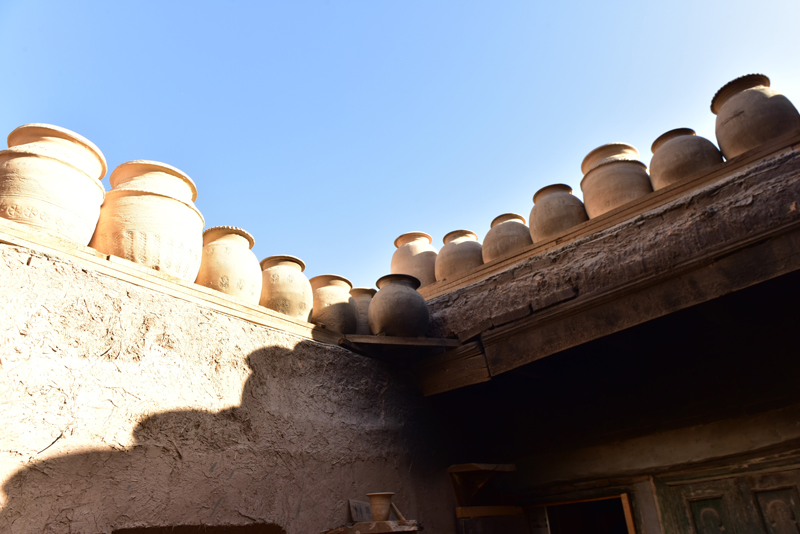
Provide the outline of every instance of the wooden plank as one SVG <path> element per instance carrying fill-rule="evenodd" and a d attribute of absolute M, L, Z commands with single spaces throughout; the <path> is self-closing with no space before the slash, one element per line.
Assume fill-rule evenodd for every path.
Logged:
<path fill-rule="evenodd" d="M 635 524 L 634 520 L 630 500 L 627 492 L 620 495 L 621 500 L 627 528 L 628 534 L 636 534 Z"/>
<path fill-rule="evenodd" d="M 414 367 L 414 373 L 423 395 L 428 396 L 491 380 L 487 361 L 479 343 L 472 342 L 420 362 Z"/>
<path fill-rule="evenodd" d="M 406 337 L 384 336 L 360 335 L 348 335 L 341 336 L 343 339 L 352 343 L 359 344 L 387 345 L 398 346 L 425 347 L 456 347 L 461 346 L 461 342 L 457 339 L 443 338 Z"/>
<path fill-rule="evenodd" d="M 473 506 L 469 507 L 456 507 L 456 514 L 457 518 L 487 517 L 496 516 L 501 516 L 520 515 L 524 514 L 523 508 L 515 506 Z"/>

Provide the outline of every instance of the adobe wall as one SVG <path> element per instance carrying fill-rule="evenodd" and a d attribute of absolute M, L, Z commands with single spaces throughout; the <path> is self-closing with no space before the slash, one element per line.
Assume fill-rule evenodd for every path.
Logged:
<path fill-rule="evenodd" d="M 426 414 L 421 395 L 410 378 L 381 363 L 341 349 L 239 319 L 21 247 L 0 244 L 0 425 L 1 532 L 13 533 L 108 533 L 116 529 L 148 526 L 276 524 L 290 534 L 318 532 L 347 522 L 347 498 L 363 498 L 368 491 L 395 491 L 398 507 L 410 518 L 419 519 L 431 533 L 452 532 L 454 499 L 445 467 L 450 463 Z"/>

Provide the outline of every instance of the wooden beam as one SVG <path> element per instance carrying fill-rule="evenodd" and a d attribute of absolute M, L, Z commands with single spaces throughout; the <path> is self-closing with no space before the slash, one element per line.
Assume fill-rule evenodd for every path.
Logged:
<path fill-rule="evenodd" d="M 384 336 L 362 335 L 353 335 L 350 334 L 342 336 L 342 339 L 355 344 L 364 344 L 394 346 L 423 347 L 447 347 L 449 348 L 461 346 L 461 342 L 457 339 L 443 338 L 406 337 Z"/>
<path fill-rule="evenodd" d="M 457 518 L 488 517 L 495 516 L 499 516 L 520 515 L 524 514 L 523 508 L 514 506 L 472 506 L 468 507 L 456 507 L 456 514 Z"/>
<path fill-rule="evenodd" d="M 423 395 L 427 396 L 490 380 L 489 370 L 486 358 L 479 343 L 472 342 L 438 355 L 425 359 L 415 365 L 414 372 Z"/>

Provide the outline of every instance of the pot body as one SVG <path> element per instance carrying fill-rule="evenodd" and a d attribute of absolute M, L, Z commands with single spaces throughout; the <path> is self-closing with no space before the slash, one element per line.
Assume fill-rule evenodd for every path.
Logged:
<path fill-rule="evenodd" d="M 564 233 L 569 229 L 588 220 L 588 217 L 583 202 L 572 194 L 572 188 L 564 184 L 554 184 L 541 189 L 534 195 L 534 205 L 531 211 L 529 220 L 530 224 L 530 234 L 534 244 L 549 240 Z"/>
<path fill-rule="evenodd" d="M 491 229 L 487 233 L 482 244 L 482 263 L 487 263 L 494 260 L 512 255 L 533 244 L 529 228 L 525 224 L 524 217 L 514 214 L 505 214 L 498 217 L 492 222 Z"/>
<path fill-rule="evenodd" d="M 344 334 L 355 334 L 358 324 L 358 311 L 354 300 L 349 293 L 353 285 L 345 278 L 335 275 L 319 275 L 310 280 L 313 293 L 313 307 L 311 317 L 311 322 L 323 324 L 327 329 Z"/>
<path fill-rule="evenodd" d="M 715 145 L 705 138 L 696 136 L 692 129 L 680 129 L 668 132 L 657 139 L 654 145 L 653 156 L 650 163 L 650 177 L 653 189 L 657 190 L 682 180 L 692 175 L 709 169 L 724 162 L 722 155 Z"/>
<path fill-rule="evenodd" d="M 191 282 L 196 280 L 200 268 L 203 245 L 202 229 L 204 224 L 203 217 L 192 203 L 150 190 L 137 190 L 130 184 L 124 187 L 115 188 L 108 192 L 102 207 L 98 224 L 90 245 L 98 251 L 123 258 Z M 161 173 L 159 179 L 163 181 L 191 181 L 188 177 L 173 167 L 155 162 L 136 161 L 125 163 L 116 168 L 111 178 L 113 186 L 116 182 L 114 174 Z M 134 177 L 125 183 L 136 181 Z"/>
<path fill-rule="evenodd" d="M 355 333 L 361 335 L 370 335 L 371 333 L 369 326 L 368 311 L 372 300 L 377 291 L 371 288 L 354 288 L 350 291 L 350 295 L 353 297 L 358 313 L 358 321 L 357 328 Z"/>
<path fill-rule="evenodd" d="M 584 199 L 585 209 L 589 218 L 594 218 L 613 209 L 643 196 L 653 191 L 646 166 L 638 160 L 638 152 L 633 146 L 623 143 L 611 143 L 597 148 L 587 155 L 581 166 L 584 176 L 580 184 Z"/>
<path fill-rule="evenodd" d="M 370 501 L 370 508 L 373 521 L 388 521 L 391 510 L 391 501 L 394 494 L 393 492 L 383 492 L 381 493 L 373 493 L 367 494 Z"/>
<path fill-rule="evenodd" d="M 423 337 L 427 333 L 430 317 L 428 308 L 424 299 L 416 290 L 419 286 L 419 280 L 409 275 L 390 274 L 379 279 L 377 283 L 379 290 L 372 299 L 368 311 L 369 329 L 373 335 L 377 335 L 382 333 L 388 336 L 411 337 Z"/>
<path fill-rule="evenodd" d="M 307 278 L 303 273 L 305 266 L 301 259 L 290 256 L 273 256 L 261 261 L 262 274 L 262 287 L 259 305 L 304 321 L 310 321 L 313 302 L 312 288 Z"/>
<path fill-rule="evenodd" d="M 482 247 L 477 241 L 477 236 L 472 232 L 463 229 L 447 234 L 444 239 L 445 244 L 437 256 L 435 264 L 435 275 L 437 282 L 447 279 L 451 280 L 464 275 L 483 264 Z"/>
<path fill-rule="evenodd" d="M 85 138 L 66 129 L 44 124 L 28 124 L 15 129 L 8 137 L 9 149 L 0 151 L 0 216 L 53 234 L 69 241 L 83 245 L 88 245 L 97 224 L 105 191 L 100 181 L 106 173 L 106 161 L 99 149 Z"/>
<path fill-rule="evenodd" d="M 431 236 L 422 232 L 412 232 L 402 235 L 395 240 L 395 245 L 397 249 L 392 256 L 390 274 L 406 274 L 416 277 L 420 282 L 422 287 L 432 284 L 436 281 L 435 270 L 435 264 L 437 256 L 437 251 L 431 244 Z"/>
<path fill-rule="evenodd" d="M 249 304 L 258 304 L 262 287 L 262 275 L 258 260 L 251 250 L 253 243 L 253 238 L 248 233 L 241 229 L 233 227 L 216 227 L 206 230 L 203 234 L 203 252 L 199 271 L 196 283 L 241 299 Z"/>

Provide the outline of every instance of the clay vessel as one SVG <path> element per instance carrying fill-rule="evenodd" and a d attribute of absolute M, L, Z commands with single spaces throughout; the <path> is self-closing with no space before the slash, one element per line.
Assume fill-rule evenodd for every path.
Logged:
<path fill-rule="evenodd" d="M 307 278 L 303 273 L 305 265 L 301 259 L 288 255 L 277 255 L 263 259 L 260 264 L 262 271 L 262 289 L 259 304 L 265 307 L 292 317 L 306 321 L 310 320 L 313 303 L 313 295 L 311 286 Z"/>
<path fill-rule="evenodd" d="M 383 492 L 379 493 L 369 493 L 367 495 L 370 500 L 370 507 L 373 521 L 388 521 L 390 516 L 391 506 L 391 500 L 394 493 L 392 492 Z"/>
<path fill-rule="evenodd" d="M 452 280 L 464 275 L 483 264 L 482 247 L 477 241 L 477 234 L 468 230 L 457 230 L 446 234 L 443 240 L 445 246 L 440 251 L 435 262 L 435 275 L 437 281 Z"/>
<path fill-rule="evenodd" d="M 96 226 L 105 192 L 101 181 L 107 170 L 106 161 L 101 151 L 92 143 L 83 137 L 67 129 L 45 124 L 27 124 L 14 129 L 8 136 L 8 149 L 0 151 L 0 217 L 24 224 L 50 233 L 69 241 L 83 245 L 88 245 Z"/>
<path fill-rule="evenodd" d="M 534 205 L 530 214 L 530 234 L 534 243 L 540 243 L 549 240 L 562 234 L 571 228 L 588 220 L 583 202 L 572 194 L 572 188 L 565 184 L 555 184 L 546 186 L 535 193 L 533 197 Z"/>
<path fill-rule="evenodd" d="M 715 145 L 705 138 L 697 136 L 694 130 L 687 128 L 679 128 L 664 133 L 654 141 L 651 149 L 654 154 L 650 163 L 650 177 L 653 189 L 657 190 L 684 179 L 690 176 L 710 169 L 724 162 L 722 155 Z"/>
<path fill-rule="evenodd" d="M 711 103 L 711 111 L 717 115 L 715 130 L 718 144 L 722 153 L 726 159 L 730 159 L 755 148 L 768 141 L 800 130 L 800 113 L 785 96 L 770 88 L 770 81 L 767 76 L 760 74 L 749 74 L 736 79 L 723 86 L 714 96 Z"/>
<path fill-rule="evenodd" d="M 361 335 L 370 335 L 370 331 L 368 319 L 368 311 L 372 298 L 376 293 L 376 289 L 359 287 L 360 288 L 353 288 L 350 293 L 354 300 L 358 311 L 358 321 L 357 328 L 355 333 Z"/>
<path fill-rule="evenodd" d="M 590 152 L 583 161 L 581 168 L 584 175 L 580 185 L 583 195 L 587 215 L 591 219 L 652 192 L 652 188 L 646 166 L 638 159 L 639 153 L 633 146 L 623 143 L 610 143 L 599 147 Z"/>
<path fill-rule="evenodd" d="M 416 291 L 420 286 L 418 279 L 410 275 L 398 274 L 390 274 L 380 278 L 376 283 L 379 290 L 370 303 L 368 315 L 370 332 L 375 335 L 384 334 L 388 336 L 411 337 L 424 337 L 427 331 L 430 317 L 427 305 L 423 297 Z"/>
<path fill-rule="evenodd" d="M 511 213 L 507 213 L 496 217 L 492 222 L 489 231 L 486 235 L 482 244 L 482 258 L 484 264 L 494 260 L 512 255 L 533 244 L 529 229 L 525 224 L 526 220 L 523 216 Z"/>
<path fill-rule="evenodd" d="M 436 281 L 435 272 L 435 266 L 437 251 L 431 244 L 432 240 L 431 236 L 422 232 L 409 232 L 398 237 L 393 243 L 397 248 L 392 257 L 390 270 L 391 274 L 407 274 L 419 278 L 422 287 L 432 284 Z"/>
<path fill-rule="evenodd" d="M 323 325 L 330 330 L 344 334 L 353 334 L 357 331 L 358 319 L 358 311 L 354 300 L 349 293 L 352 288 L 352 283 L 345 278 L 337 275 L 328 274 L 314 277 L 310 280 L 313 293 L 313 308 L 311 318 L 311 322 Z"/>
<path fill-rule="evenodd" d="M 241 299 L 252 304 L 258 304 L 262 286 L 262 275 L 258 260 L 251 250 L 254 244 L 253 236 L 241 228 L 229 226 L 217 226 L 203 231 L 203 251 L 200 268 L 196 283 Z"/>
<path fill-rule="evenodd" d="M 121 164 L 111 173 L 110 180 L 113 189 L 108 192 L 102 207 L 98 225 L 89 245 L 101 252 L 123 258 L 191 282 L 197 279 L 201 261 L 204 219 L 193 203 L 196 198 L 197 192 L 195 184 L 185 173 L 167 164 L 151 161 L 137 160 Z"/>

